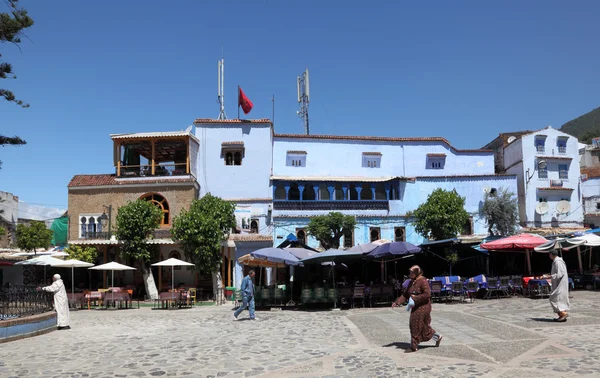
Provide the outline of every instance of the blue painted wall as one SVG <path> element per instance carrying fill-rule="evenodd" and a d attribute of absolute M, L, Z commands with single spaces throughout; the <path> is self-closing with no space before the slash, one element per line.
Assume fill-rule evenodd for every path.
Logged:
<path fill-rule="evenodd" d="M 0 327 L 0 342 L 4 339 L 12 338 L 18 336 L 24 336 L 31 335 L 37 332 L 54 328 L 56 328 L 57 324 L 57 320 L 55 315 L 48 319 L 40 321 L 22 324 L 6 327 Z"/>

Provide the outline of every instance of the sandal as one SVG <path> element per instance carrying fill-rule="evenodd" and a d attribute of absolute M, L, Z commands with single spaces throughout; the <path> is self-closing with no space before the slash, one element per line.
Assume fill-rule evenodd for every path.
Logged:
<path fill-rule="evenodd" d="M 440 336 L 436 342 L 435 347 L 439 347 L 441 342 L 443 338 L 443 337 L 441 334 Z"/>
<path fill-rule="evenodd" d="M 412 348 L 408 348 L 406 349 L 405 349 L 404 353 L 412 353 L 418 351 L 418 349 L 414 349 L 414 351 Z"/>

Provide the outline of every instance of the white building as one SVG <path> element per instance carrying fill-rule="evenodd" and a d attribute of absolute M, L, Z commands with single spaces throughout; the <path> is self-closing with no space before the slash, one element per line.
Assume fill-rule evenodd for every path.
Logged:
<path fill-rule="evenodd" d="M 520 222 L 523 227 L 550 227 L 573 228 L 583 227 L 583 219 L 582 192 L 579 161 L 579 144 L 578 139 L 549 126 L 541 130 L 502 134 L 483 148 L 495 149 L 495 164 L 497 173 L 517 174 L 518 195 Z"/>
<path fill-rule="evenodd" d="M 582 178 L 582 191 L 583 199 L 584 221 L 587 226 L 592 228 L 596 228 L 600 227 L 600 138 L 595 138 L 590 145 L 580 145 L 580 163 Z"/>

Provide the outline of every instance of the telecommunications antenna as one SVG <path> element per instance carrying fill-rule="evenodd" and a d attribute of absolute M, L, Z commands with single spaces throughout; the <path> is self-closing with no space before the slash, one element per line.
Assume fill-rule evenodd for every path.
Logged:
<path fill-rule="evenodd" d="M 556 206 L 556 211 L 561 214 L 566 214 L 570 212 L 571 206 L 569 202 L 564 200 L 562 200 L 558 202 Z"/>
<path fill-rule="evenodd" d="M 510 136 L 507 141 L 508 144 L 512 143 L 515 139 L 516 141 L 516 137 L 514 136 Z"/>
<path fill-rule="evenodd" d="M 300 118 L 302 118 L 305 134 L 309 136 L 309 116 L 308 112 L 310 99 L 309 72 L 307 68 L 302 75 L 297 77 L 297 100 L 300 105 L 300 109 L 297 113 Z"/>
<path fill-rule="evenodd" d="M 545 202 L 540 202 L 542 203 L 538 203 L 536 207 L 536 213 L 540 214 L 538 215 L 543 215 L 547 213 L 549 211 L 549 207 L 547 203 Z"/>

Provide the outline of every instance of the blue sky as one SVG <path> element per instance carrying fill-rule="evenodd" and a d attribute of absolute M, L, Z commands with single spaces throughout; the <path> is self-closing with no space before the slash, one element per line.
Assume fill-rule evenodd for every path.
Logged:
<path fill-rule="evenodd" d="M 480 148 L 500 132 L 556 126 L 600 106 L 598 95 L 600 52 L 597 48 L 597 18 L 600 1 L 525 1 L 427 1 L 413 2 L 389 1 L 308 1 L 298 2 L 267 0 L 243 1 L 21 1 L 36 22 L 19 50 L 10 45 L 0 45 L 3 58 L 12 63 L 19 79 L 0 82 L 32 105 L 28 110 L 0 101 L 0 133 L 24 137 L 27 146 L 0 148 L 0 190 L 12 192 L 24 201 L 64 208 L 67 203 L 67 185 L 73 174 L 113 172 L 110 133 L 184 130 L 196 117 L 218 117 L 216 64 L 224 47 L 226 66 L 226 112 L 231 119 L 236 116 L 236 88 L 239 84 L 255 105 L 248 118 L 271 118 L 271 94 L 276 96 L 275 128 L 278 133 L 302 133 L 302 124 L 296 113 L 296 76 L 308 67 L 311 74 L 311 134 L 406 136 L 444 136 L 459 148 Z"/>

